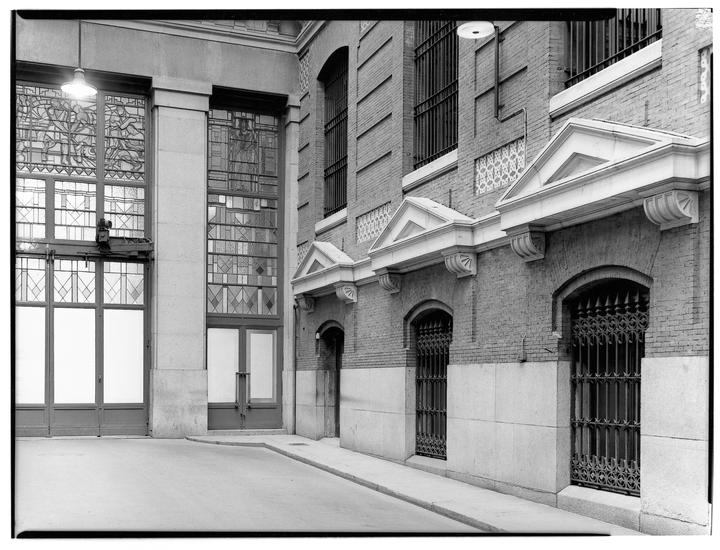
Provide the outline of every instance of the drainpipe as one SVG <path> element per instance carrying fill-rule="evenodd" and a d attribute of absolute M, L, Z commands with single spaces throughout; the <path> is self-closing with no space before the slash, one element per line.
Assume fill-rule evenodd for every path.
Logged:
<path fill-rule="evenodd" d="M 297 395 L 296 391 L 297 383 L 297 349 L 298 327 L 298 308 L 297 304 L 293 304 L 294 323 L 293 330 L 294 334 L 293 343 L 293 407 L 293 415 L 292 434 L 296 434 L 297 414 Z"/>

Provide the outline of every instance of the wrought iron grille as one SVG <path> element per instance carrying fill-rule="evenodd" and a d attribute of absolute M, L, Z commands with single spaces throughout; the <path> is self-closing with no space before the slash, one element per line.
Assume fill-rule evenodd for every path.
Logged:
<path fill-rule="evenodd" d="M 414 137 L 414 167 L 418 168 L 434 160 L 456 148 L 458 139 L 458 40 L 455 21 L 417 21 L 415 25 L 415 78 Z"/>
<path fill-rule="evenodd" d="M 344 55 L 334 66 L 325 83 L 325 99 L 324 152 L 325 158 L 324 181 L 324 216 L 326 217 L 344 208 L 347 202 L 347 59 Z"/>
<path fill-rule="evenodd" d="M 571 461 L 571 482 L 575 484 L 634 495 L 640 495 L 640 400 L 641 360 L 644 355 L 644 337 L 648 324 L 648 293 L 637 285 L 620 285 L 606 285 L 580 297 L 571 307 L 572 346 L 571 399 L 572 452 Z"/>
<path fill-rule="evenodd" d="M 452 318 L 446 314 L 439 312 L 421 320 L 416 327 L 416 454 L 442 459 L 446 459 L 447 376 L 447 367 L 449 360 L 449 346 L 452 339 Z"/>
<path fill-rule="evenodd" d="M 661 38 L 662 34 L 661 9 L 618 9 L 615 18 L 597 21 L 568 21 L 567 28 L 566 57 L 568 78 L 565 85 L 569 87 Z"/>

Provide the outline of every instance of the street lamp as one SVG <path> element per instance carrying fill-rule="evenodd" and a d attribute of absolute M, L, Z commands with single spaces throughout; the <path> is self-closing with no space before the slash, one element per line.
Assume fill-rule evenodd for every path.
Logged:
<path fill-rule="evenodd" d="M 78 66 L 74 72 L 73 80 L 65 83 L 60 87 L 65 94 L 78 99 L 85 98 L 94 96 L 97 92 L 96 88 L 85 81 L 85 77 L 81 62 L 81 21 L 78 19 Z"/>

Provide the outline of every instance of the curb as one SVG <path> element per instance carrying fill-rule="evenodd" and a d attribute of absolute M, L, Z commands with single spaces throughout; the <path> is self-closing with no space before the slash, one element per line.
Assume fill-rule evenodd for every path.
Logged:
<path fill-rule="evenodd" d="M 365 487 L 420 507 L 451 519 L 479 529 L 493 533 L 510 533 L 510 532 L 493 525 L 427 501 L 417 499 L 406 494 L 395 491 L 391 489 L 308 458 L 299 456 L 282 448 L 263 442 L 248 442 L 230 441 L 226 442 L 202 440 L 192 436 L 185 436 L 187 440 L 199 443 L 230 446 L 265 448 L 297 461 L 317 468 Z"/>

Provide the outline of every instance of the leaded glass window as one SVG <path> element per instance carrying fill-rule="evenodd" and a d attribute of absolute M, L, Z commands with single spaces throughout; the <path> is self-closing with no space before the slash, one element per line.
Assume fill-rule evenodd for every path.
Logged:
<path fill-rule="evenodd" d="M 16 233 L 18 242 L 28 244 L 50 241 L 94 241 L 97 219 L 104 217 L 112 222 L 111 237 L 141 238 L 145 236 L 145 169 L 146 101 L 143 97 L 126 94 L 100 92 L 93 98 L 78 100 L 67 97 L 57 88 L 32 84 L 16 84 Z M 47 214 L 49 204 L 53 207 L 51 218 Z M 34 246 L 19 246 L 26 249 Z"/>
<path fill-rule="evenodd" d="M 279 279 L 278 247 L 278 117 L 250 112 L 244 110 L 212 109 L 209 117 L 208 178 L 208 277 L 207 300 L 208 313 L 241 315 L 278 316 L 277 292 Z"/>

